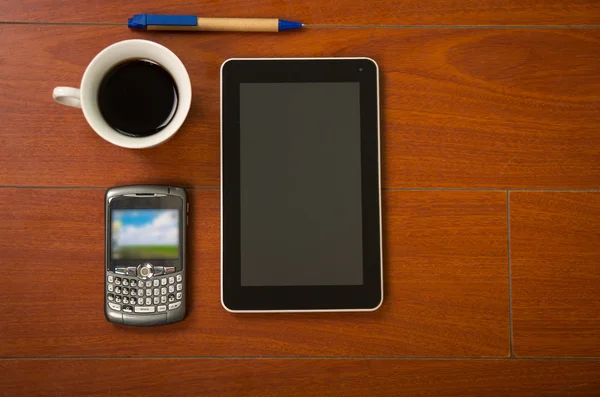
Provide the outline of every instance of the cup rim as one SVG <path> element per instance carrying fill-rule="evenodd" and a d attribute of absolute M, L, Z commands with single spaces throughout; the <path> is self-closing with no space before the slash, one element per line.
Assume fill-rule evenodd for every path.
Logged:
<path fill-rule="evenodd" d="M 178 132 L 188 115 L 191 104 L 192 91 L 190 78 L 184 65 L 177 55 L 166 47 L 153 41 L 138 39 L 130 39 L 113 43 L 98 53 L 87 66 L 81 81 L 81 103 L 84 116 L 88 123 L 97 134 L 107 141 L 115 145 L 127 148 L 137 149 L 153 147 L 165 142 Z M 186 87 L 178 87 L 178 105 L 174 117 L 165 128 L 155 134 L 145 137 L 132 137 L 124 135 L 111 128 L 100 128 L 95 121 L 92 112 L 92 106 L 97 107 L 97 99 L 92 104 L 83 99 L 83 93 L 89 89 L 88 85 L 92 77 L 96 77 L 100 74 L 105 75 L 110 69 L 103 68 L 99 70 L 98 64 L 107 56 L 129 50 L 134 54 L 141 46 L 148 48 L 152 51 L 160 51 L 175 64 L 176 72 L 160 64 L 172 74 L 177 83 L 182 81 Z M 117 57 L 113 65 L 128 59 L 135 59 L 135 54 L 131 57 Z M 145 58 L 153 60 L 150 56 Z"/>

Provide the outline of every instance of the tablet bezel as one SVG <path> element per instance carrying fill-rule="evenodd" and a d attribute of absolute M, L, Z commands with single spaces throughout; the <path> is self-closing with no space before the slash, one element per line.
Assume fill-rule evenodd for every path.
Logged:
<path fill-rule="evenodd" d="M 221 67 L 221 299 L 224 309 L 233 312 L 294 312 L 317 311 L 372 311 L 379 308 L 383 300 L 380 164 L 379 112 L 379 80 L 377 63 L 369 58 L 275 58 L 269 59 L 233 58 L 225 61 Z M 241 286 L 240 224 L 240 123 L 240 83 L 278 83 L 282 82 L 356 82 L 360 83 L 361 135 L 361 170 L 363 230 L 363 284 L 347 286 Z"/>

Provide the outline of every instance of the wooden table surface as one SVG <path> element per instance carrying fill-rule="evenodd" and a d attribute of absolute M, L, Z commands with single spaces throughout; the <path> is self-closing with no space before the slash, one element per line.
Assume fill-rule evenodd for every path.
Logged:
<path fill-rule="evenodd" d="M 600 2 L 596 0 L 368 0 L 202 0 L 103 0 L 5 0 L 0 3 L 0 269 L 0 393 L 4 396 L 215 396 L 219 395 L 412 396 L 600 395 Z M 229 57 L 311 57 L 315 56 L 368 56 L 378 61 L 381 70 L 385 303 L 374 313 L 233 315 L 221 308 L 219 296 L 219 66 Z M 183 323 L 153 328 L 132 328 L 108 324 L 103 315 L 103 195 L 107 187 L 138 183 L 161 183 L 187 186 L 191 200 L 188 315 Z M 86 65 L 104 46 L 128 38 L 146 38 L 170 47 L 185 63 L 193 84 L 193 105 L 183 129 L 169 142 L 154 149 L 128 150 L 109 145 L 90 129 L 79 110 L 59 106 L 50 98 L 54 85 L 78 85 Z M 304 31 L 283 34 L 133 33 L 124 26 L 127 17 L 141 12 L 194 14 L 208 16 L 283 17 L 314 25 Z"/>

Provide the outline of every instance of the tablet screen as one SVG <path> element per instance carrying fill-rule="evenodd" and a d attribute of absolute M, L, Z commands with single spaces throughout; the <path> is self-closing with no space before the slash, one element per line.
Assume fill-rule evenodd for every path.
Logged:
<path fill-rule="evenodd" d="M 361 189 L 361 149 L 360 84 L 356 82 L 286 82 L 282 83 L 240 83 L 240 220 L 241 286 L 296 286 L 363 285 L 363 237 Z"/>

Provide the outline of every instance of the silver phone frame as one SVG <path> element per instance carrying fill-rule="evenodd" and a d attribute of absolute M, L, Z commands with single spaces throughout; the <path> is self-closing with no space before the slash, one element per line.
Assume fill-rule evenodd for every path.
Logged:
<path fill-rule="evenodd" d="M 139 326 L 149 326 L 169 324 L 182 321 L 186 315 L 187 285 L 186 274 L 187 258 L 187 230 L 189 206 L 187 199 L 187 194 L 183 188 L 164 185 L 131 185 L 127 186 L 119 186 L 108 189 L 105 196 L 105 249 L 104 272 L 104 299 L 105 317 L 110 322 L 124 325 Z M 127 313 L 113 310 L 108 306 L 106 285 L 108 273 L 108 266 L 110 259 L 110 237 L 111 229 L 109 213 L 110 213 L 110 201 L 116 197 L 127 196 L 131 196 L 135 197 L 136 194 L 153 194 L 167 196 L 173 196 L 181 198 L 183 203 L 181 224 L 182 230 L 182 240 L 180 244 L 182 249 L 182 256 L 181 260 L 182 268 L 181 272 L 173 273 L 173 275 L 181 274 L 183 278 L 184 290 L 181 306 L 177 309 L 168 311 L 164 313 L 145 314 L 137 313 Z M 185 222 L 182 216 L 185 215 Z"/>
<path fill-rule="evenodd" d="M 382 243 L 383 239 L 382 222 L 381 189 L 381 160 L 380 127 L 380 100 L 379 67 L 376 61 L 368 57 L 303 57 L 301 58 L 229 58 L 222 63 L 220 70 L 220 210 L 221 212 L 220 217 L 221 221 L 220 236 L 221 256 L 220 260 L 221 298 L 221 304 L 225 310 L 231 313 L 290 313 L 313 312 L 372 312 L 378 310 L 383 303 L 384 297 L 383 270 L 383 250 Z M 223 81 L 223 68 L 229 61 L 264 60 L 292 61 L 301 60 L 356 60 L 358 59 L 369 60 L 375 65 L 377 73 L 377 127 L 378 163 L 378 177 L 379 211 L 380 247 L 381 300 L 375 308 L 361 309 L 313 309 L 291 310 L 234 310 L 227 307 L 223 298 L 223 103 L 222 99 Z"/>

